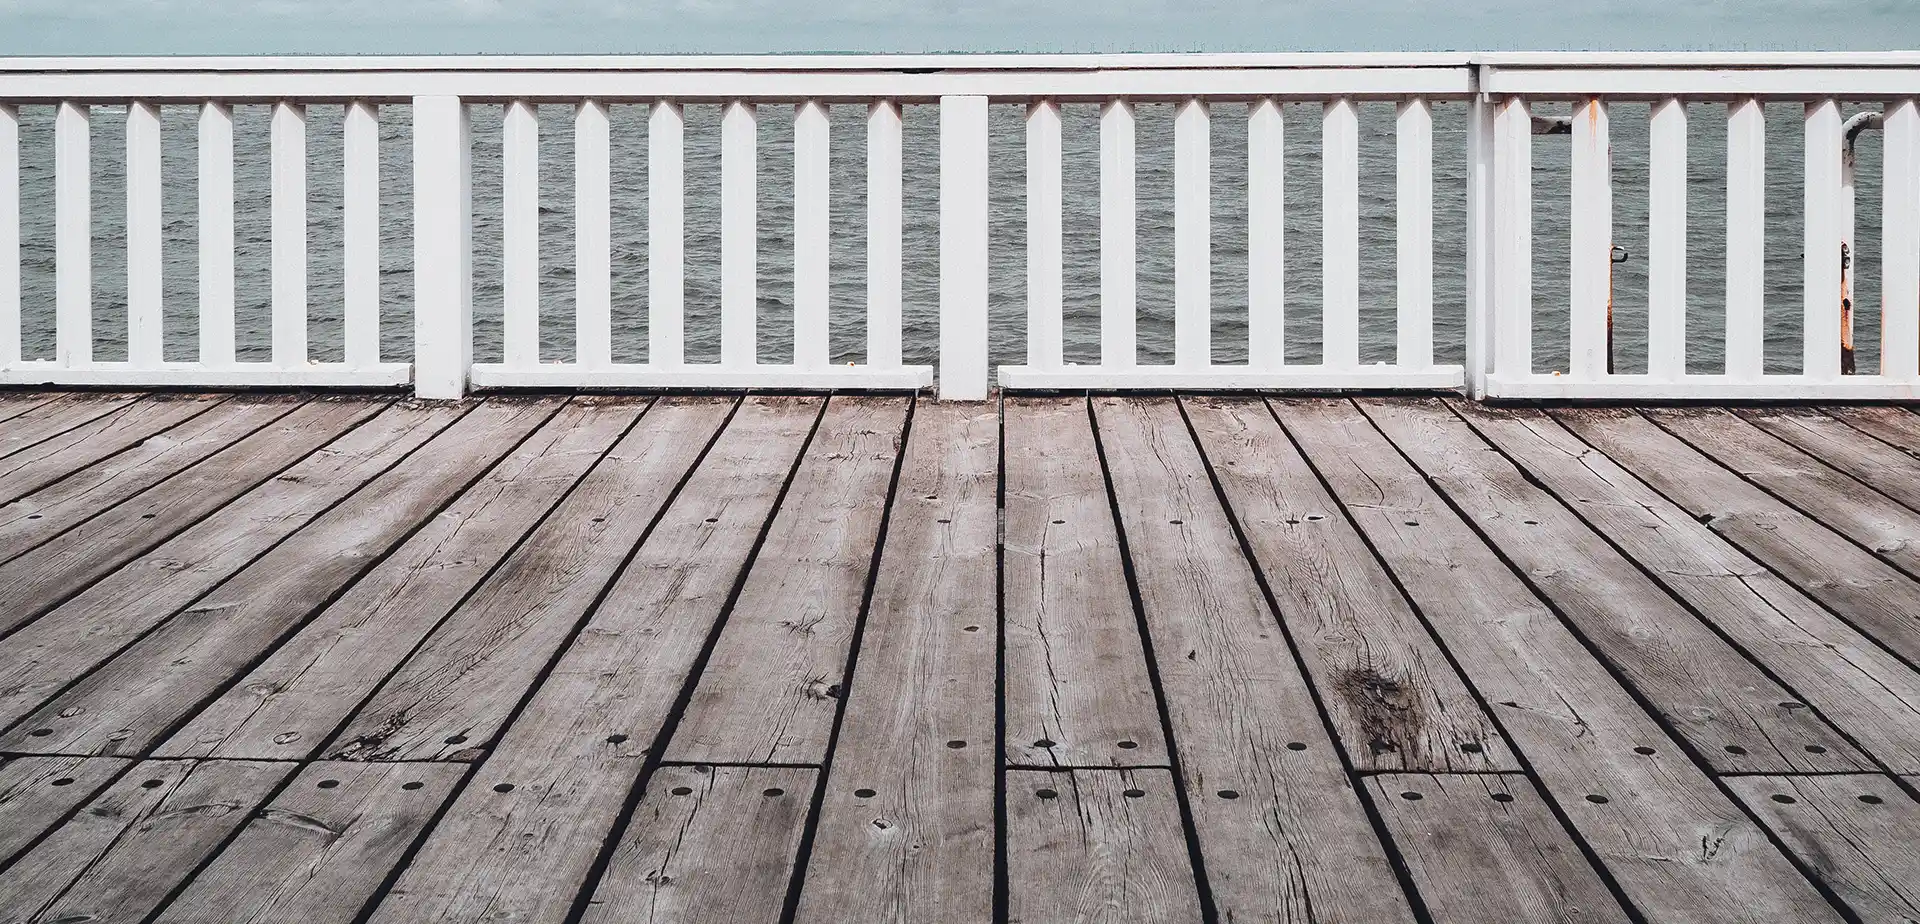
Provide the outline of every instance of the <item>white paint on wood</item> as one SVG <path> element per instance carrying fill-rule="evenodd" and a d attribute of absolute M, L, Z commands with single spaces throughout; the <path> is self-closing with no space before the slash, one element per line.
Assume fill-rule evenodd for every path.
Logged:
<path fill-rule="evenodd" d="M 1759 100 L 1750 98 L 1729 103 L 1727 179 L 1726 350 L 1725 367 L 1728 377 L 1748 381 L 1758 380 L 1764 374 L 1765 164 L 1765 131 L 1763 106 Z"/>
<path fill-rule="evenodd" d="M 1496 225 L 1493 217 L 1498 177 L 1494 161 L 1496 104 L 1484 94 L 1476 94 L 1469 104 L 1467 135 L 1467 204 L 1465 356 L 1468 394 L 1477 400 L 1487 395 L 1487 381 L 1494 359 L 1494 291 L 1496 278 L 1493 241 Z"/>
<path fill-rule="evenodd" d="M 756 363 L 757 282 L 756 197 L 757 145 L 757 108 L 753 103 L 735 100 L 727 104 L 722 119 L 721 186 L 721 366 L 733 371 L 745 370 Z"/>
<path fill-rule="evenodd" d="M 1654 104 L 1650 123 L 1649 268 L 1648 364 L 1650 375 L 1672 380 L 1686 374 L 1686 311 L 1687 235 L 1686 231 L 1687 113 L 1685 101 L 1670 97 Z"/>
<path fill-rule="evenodd" d="M 1494 377 L 1489 380 L 1489 394 L 1497 397 L 1524 399 L 1583 399 L 1637 401 L 1678 401 L 1719 402 L 1756 400 L 1777 401 L 1911 401 L 1920 398 L 1920 387 L 1911 381 L 1863 375 L 1816 379 L 1805 375 L 1775 374 L 1752 380 L 1710 374 L 1688 375 L 1676 381 L 1655 380 L 1646 375 L 1616 374 L 1598 382 L 1578 382 L 1565 376 L 1542 375 Z"/>
<path fill-rule="evenodd" d="M 1594 381 L 1608 373 L 1608 330 L 1611 293 L 1612 207 L 1610 161 L 1610 109 L 1605 99 L 1589 98 L 1575 105 L 1572 122 L 1572 170 L 1569 375 L 1580 381 Z"/>
<path fill-rule="evenodd" d="M 1882 258 L 1882 376 L 1920 382 L 1920 108 L 1912 98 L 1886 103 L 1883 123 L 1884 163 Z"/>
<path fill-rule="evenodd" d="M 125 132 L 126 155 L 128 360 L 138 368 L 153 368 L 162 361 L 162 322 L 161 191 L 162 182 L 161 133 L 158 107 L 137 100 L 128 105 Z"/>
<path fill-rule="evenodd" d="M 62 365 L 77 366 L 92 362 L 91 300 L 92 295 L 90 109 L 85 103 L 60 102 L 55 117 L 56 324 L 56 358 Z"/>
<path fill-rule="evenodd" d="M 1198 370 L 1211 365 L 1211 348 L 1210 147 L 1210 110 L 1205 100 L 1185 100 L 1177 109 L 1175 133 L 1175 365 L 1183 369 Z"/>
<path fill-rule="evenodd" d="M 660 99 L 653 104 L 649 119 L 648 187 L 649 363 L 664 369 L 678 368 L 684 361 L 684 112 L 678 102 Z"/>
<path fill-rule="evenodd" d="M 1137 364 L 1136 337 L 1135 121 L 1132 104 L 1122 98 L 1108 101 L 1101 116 L 1101 192 L 1100 273 L 1101 367 L 1118 371 L 1132 368 Z"/>
<path fill-rule="evenodd" d="M 1050 100 L 1039 100 L 1028 106 L 1026 125 L 1027 314 L 1027 367 L 1042 370 L 1056 370 L 1061 367 L 1063 352 L 1063 250 L 1061 151 L 1061 122 L 1058 104 Z"/>
<path fill-rule="evenodd" d="M 306 111 L 303 104 L 280 102 L 273 105 L 270 130 L 272 346 L 273 363 L 284 368 L 297 368 L 306 364 L 307 345 Z"/>
<path fill-rule="evenodd" d="M 940 397 L 944 400 L 975 400 L 987 398 L 989 383 L 987 360 L 988 334 L 988 99 L 983 96 L 946 97 L 941 99 L 940 240 Z"/>
<path fill-rule="evenodd" d="M 1841 284 L 1840 261 L 1841 222 L 1840 189 L 1842 132 L 1839 105 L 1832 98 L 1805 103 L 1805 159 L 1803 271 L 1804 275 L 1804 349 L 1802 374 L 1814 382 L 1834 381 L 1840 376 L 1841 313 L 1839 301 Z"/>
<path fill-rule="evenodd" d="M 20 225 L 19 204 L 19 125 L 17 108 L 0 103 L 0 370 L 18 362 L 20 355 Z"/>
<path fill-rule="evenodd" d="M 1464 384 L 1462 366 L 1434 366 L 1424 370 L 1406 370 L 1384 364 L 1349 368 L 1330 368 L 1319 365 L 1295 364 L 1276 371 L 1260 371 L 1234 366 L 1215 366 L 1201 370 L 1188 370 L 1173 366 L 1139 366 L 1121 372 L 1093 366 L 1070 366 L 1052 372 L 1015 367 L 1001 367 L 1001 386 L 1006 389 L 1083 390 L 1158 390 L 1181 389 L 1229 390 L 1383 390 L 1398 389 L 1439 390 L 1458 389 Z"/>
<path fill-rule="evenodd" d="M 575 157 L 575 210 L 576 362 L 589 370 L 611 366 L 611 259 L 610 116 L 606 102 L 585 99 L 576 109 L 574 127 Z"/>
<path fill-rule="evenodd" d="M 1351 98 L 1339 97 L 1324 104 L 1322 142 L 1323 215 L 1322 220 L 1323 364 L 1333 368 L 1353 368 L 1359 364 L 1359 324 L 1358 129 L 1357 110 Z"/>
<path fill-rule="evenodd" d="M 0 385 L 37 386 L 90 386 L 136 388 L 334 388 L 357 388 L 403 386 L 412 378 L 412 367 L 403 363 L 388 363 L 369 368 L 352 368 L 343 363 L 313 363 L 298 369 L 284 369 L 270 362 L 246 362 L 215 369 L 198 362 L 164 362 L 153 369 L 138 369 L 125 362 L 100 362 L 71 367 L 50 361 L 21 362 L 0 373 Z"/>
<path fill-rule="evenodd" d="M 802 390 L 864 389 L 887 390 L 924 388 L 934 382 L 931 366 L 905 366 L 890 370 L 861 366 L 842 366 L 819 370 L 803 370 L 786 364 L 757 364 L 750 369 L 736 370 L 715 364 L 689 364 L 672 370 L 647 364 L 617 364 L 605 370 L 584 371 L 571 364 L 543 364 L 533 369 L 517 370 L 498 364 L 476 364 L 473 369 L 473 384 L 489 388 L 617 388 L 728 389 L 760 388 Z"/>
<path fill-rule="evenodd" d="M 220 102 L 202 103 L 198 121 L 198 195 L 199 351 L 200 363 L 210 369 L 226 369 L 234 363 L 234 254 L 233 119 L 230 107 Z"/>
<path fill-rule="evenodd" d="M 413 99 L 414 254 L 415 260 L 415 391 L 422 398 L 451 399 L 463 396 L 472 364 L 472 219 L 470 147 L 470 117 L 464 101 L 458 96 L 432 96 Z"/>
<path fill-rule="evenodd" d="M 829 315 L 830 121 L 826 105 L 810 99 L 796 106 L 794 127 L 793 308 L 794 364 L 801 369 L 824 369 L 829 363 Z"/>
<path fill-rule="evenodd" d="M 1284 121 L 1279 103 L 1268 97 L 1249 103 L 1248 142 L 1248 234 L 1249 364 L 1255 370 L 1274 371 L 1284 364 Z"/>
<path fill-rule="evenodd" d="M 1432 366 L 1433 273 L 1433 153 L 1431 104 L 1421 97 L 1400 102 L 1396 115 L 1396 250 L 1397 366 L 1408 369 L 1423 369 Z"/>
<path fill-rule="evenodd" d="M 902 118 L 899 103 L 881 99 L 869 105 L 867 120 L 867 365 L 876 369 L 898 370 L 902 361 L 901 305 L 902 301 Z"/>
<path fill-rule="evenodd" d="M 344 306 L 345 362 L 355 368 L 369 367 L 380 363 L 380 261 L 379 112 L 377 104 L 363 101 L 346 103 L 343 146 Z"/>
<path fill-rule="evenodd" d="M 538 116 L 535 104 L 517 99 L 506 105 L 502 135 L 503 270 L 503 318 L 504 362 L 511 368 L 530 368 L 539 362 L 539 171 Z"/>
<path fill-rule="evenodd" d="M 1494 343 L 1493 370 L 1503 376 L 1530 374 L 1532 368 L 1531 345 L 1532 304 L 1531 143 L 1531 114 L 1526 100 L 1514 96 L 1498 103 L 1494 127 L 1494 197 L 1492 221 L 1494 282 L 1492 323 Z"/>

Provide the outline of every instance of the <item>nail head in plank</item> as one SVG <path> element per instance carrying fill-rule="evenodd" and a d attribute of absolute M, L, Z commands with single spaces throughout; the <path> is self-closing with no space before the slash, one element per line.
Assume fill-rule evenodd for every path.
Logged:
<path fill-rule="evenodd" d="M 117 758 L 83 758 L 68 756 L 30 756 L 0 759 L 0 864 L 12 857 L 43 833 L 60 823 L 67 813 L 86 800 L 123 770 L 131 761 Z"/>
<path fill-rule="evenodd" d="M 825 922 L 886 919 L 901 922 L 991 921 L 993 914 L 995 772 L 997 491 L 999 416 L 991 405 L 923 402 L 914 413 L 844 717 L 834 750 L 830 789 L 817 825 L 797 920 Z"/>
<path fill-rule="evenodd" d="M 1198 398 L 1183 401 L 1204 452 L 1271 588 L 1356 768 L 1364 770 L 1454 770 L 1519 769 L 1506 743 L 1393 582 L 1260 401 Z"/>
<path fill-rule="evenodd" d="M 586 909 L 582 924 L 609 924 L 632 921 L 743 924 L 779 922 L 818 773 L 812 769 L 719 767 L 708 768 L 664 767 L 655 772 Z"/>
<path fill-rule="evenodd" d="M 1626 924 L 1631 920 L 1527 777 L 1517 774 L 1381 774 L 1366 780 L 1382 817 L 1435 924 L 1476 924 L 1485 920 L 1515 924 Z"/>
<path fill-rule="evenodd" d="M 1004 403 L 1006 520 L 1004 571 L 1006 759 L 1010 764 L 1033 766 L 1168 765 L 1156 696 L 1150 679 L 1089 415 L 1083 399 L 1008 398 Z"/>

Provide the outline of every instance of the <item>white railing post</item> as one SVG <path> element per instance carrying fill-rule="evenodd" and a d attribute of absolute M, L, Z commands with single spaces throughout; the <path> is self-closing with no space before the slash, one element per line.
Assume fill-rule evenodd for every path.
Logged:
<path fill-rule="evenodd" d="M 1757 382 L 1764 373 L 1765 184 L 1765 135 L 1764 112 L 1760 100 L 1750 98 L 1729 103 L 1727 173 L 1727 225 L 1725 352 L 1725 370 L 1730 379 L 1740 382 Z"/>
<path fill-rule="evenodd" d="M 16 107 L 0 103 L 0 370 L 19 362 L 20 354 L 20 258 L 18 113 Z"/>
<path fill-rule="evenodd" d="M 1474 94 L 1470 104 L 1467 137 L 1467 259 L 1465 344 L 1465 380 L 1470 398 L 1481 399 L 1488 397 L 1488 377 L 1492 361 L 1493 292 L 1493 264 L 1494 102 L 1478 88 L 1485 82 L 1486 68 L 1477 65 L 1474 70 Z"/>
<path fill-rule="evenodd" d="M 1831 382 L 1840 375 L 1840 207 L 1839 203 L 1842 131 L 1837 101 L 1826 99 L 1805 103 L 1804 199 L 1805 221 L 1803 252 L 1804 293 L 1803 374 L 1813 382 Z"/>
<path fill-rule="evenodd" d="M 575 234 L 576 350 L 574 361 L 585 369 L 604 369 L 611 365 L 612 316 L 611 311 L 611 137 L 610 114 L 607 104 L 597 100 L 581 101 L 575 112 Z"/>
<path fill-rule="evenodd" d="M 127 264 L 127 293 L 128 359 L 131 366 L 141 369 L 158 369 L 162 360 L 162 250 L 161 209 L 162 168 L 159 109 L 151 103 L 136 101 L 128 105 L 126 128 Z"/>
<path fill-rule="evenodd" d="M 988 395 L 988 162 L 988 99 L 983 96 L 943 96 L 940 100 L 941 125 L 940 218 L 940 324 L 939 395 L 942 400 L 981 400 Z"/>
<path fill-rule="evenodd" d="M 1649 133 L 1650 150 L 1648 267 L 1649 277 L 1648 340 L 1648 372 L 1658 380 L 1675 381 L 1686 374 L 1687 202 L 1687 112 L 1684 100 L 1671 97 L 1653 104 Z"/>
<path fill-rule="evenodd" d="M 1907 382 L 1920 381 L 1920 110 L 1912 98 L 1886 104 L 1882 137 L 1885 148 L 1883 203 L 1883 301 L 1882 374 Z"/>
<path fill-rule="evenodd" d="M 1359 199 L 1358 195 L 1359 135 L 1356 106 L 1350 98 L 1341 97 L 1329 101 L 1323 106 L 1322 161 L 1323 219 L 1322 223 L 1323 367 L 1332 370 L 1353 370 L 1359 366 Z"/>
<path fill-rule="evenodd" d="M 901 320 L 902 296 L 902 168 L 903 126 L 900 106 L 889 99 L 870 104 L 867 121 L 867 365 L 877 369 L 897 370 L 902 364 Z"/>
<path fill-rule="evenodd" d="M 1399 102 L 1396 112 L 1396 254 L 1397 364 L 1403 368 L 1423 370 L 1433 366 L 1433 175 L 1431 103 L 1421 97 Z"/>
<path fill-rule="evenodd" d="M 1100 276 L 1101 368 L 1114 371 L 1131 370 L 1137 363 L 1136 327 L 1137 323 L 1136 294 L 1136 135 L 1133 105 L 1125 99 L 1112 99 L 1106 104 L 1101 116 L 1100 237 L 1101 272 Z"/>
<path fill-rule="evenodd" d="M 416 306 L 414 382 L 417 396 L 430 399 L 456 399 L 464 396 L 472 363 L 472 221 L 469 114 L 464 100 L 456 96 L 425 96 L 413 98 L 414 236 Z"/>
<path fill-rule="evenodd" d="M 90 108 L 86 103 L 62 102 L 57 107 L 55 147 L 56 220 L 56 355 L 58 364 L 69 368 L 88 365 L 92 360 L 91 293 L 92 268 L 91 247 L 91 201 Z"/>
<path fill-rule="evenodd" d="M 502 130 L 502 320 L 503 360 L 509 368 L 534 369 L 540 360 L 539 309 L 539 128 L 537 112 L 532 103 L 515 99 L 505 106 Z"/>
<path fill-rule="evenodd" d="M 198 123 L 198 202 L 199 362 L 210 370 L 231 368 L 235 360 L 234 335 L 235 274 L 233 116 L 229 105 L 211 101 L 201 105 Z"/>
<path fill-rule="evenodd" d="M 304 367 L 308 355 L 307 330 L 306 119 L 305 105 L 280 101 L 273 106 L 270 129 L 272 361 L 284 370 Z"/>
<path fill-rule="evenodd" d="M 757 321 L 757 107 L 751 102 L 735 101 L 726 104 L 722 118 L 721 193 L 721 365 L 731 371 L 747 372 L 758 362 L 756 325 Z"/>
<path fill-rule="evenodd" d="M 1612 238 L 1612 215 L 1609 105 L 1603 98 L 1591 97 L 1575 105 L 1572 118 L 1570 271 L 1569 376 L 1580 382 L 1598 381 L 1609 372 L 1609 308 Z"/>
<path fill-rule="evenodd" d="M 793 142 L 793 205 L 793 363 L 799 370 L 822 371 L 829 365 L 829 295 L 830 177 L 829 166 L 830 120 L 826 105 L 812 99 L 796 105 Z"/>
<path fill-rule="evenodd" d="M 1030 368 L 1058 372 L 1063 360 L 1063 332 L 1061 122 L 1058 104 L 1051 100 L 1038 100 L 1029 106 L 1026 123 L 1027 298 L 1028 302 L 1027 363 Z"/>
<path fill-rule="evenodd" d="M 345 360 L 352 369 L 370 369 L 380 363 L 380 268 L 379 111 L 376 104 L 360 101 L 346 103 L 343 131 L 343 238 Z"/>
<path fill-rule="evenodd" d="M 1175 135 L 1175 365 L 1183 369 L 1202 370 L 1212 363 L 1211 339 L 1210 158 L 1210 110 L 1205 100 L 1191 99 L 1178 105 Z"/>
<path fill-rule="evenodd" d="M 1284 308 L 1284 122 L 1279 102 L 1272 99 L 1261 99 L 1250 102 L 1247 132 L 1248 178 L 1247 201 L 1249 326 L 1249 366 L 1260 371 L 1277 371 L 1284 363 L 1285 337 Z"/>
<path fill-rule="evenodd" d="M 1493 254 L 1494 285 L 1492 310 L 1493 368 L 1495 376 L 1528 376 L 1532 370 L 1531 344 L 1532 244 L 1531 205 L 1531 115 L 1528 103 L 1520 97 L 1510 97 L 1498 102 L 1494 125 Z"/>
<path fill-rule="evenodd" d="M 649 116 L 648 193 L 649 363 L 662 368 L 679 368 L 684 362 L 684 117 L 682 106 L 667 99 L 654 102 Z"/>

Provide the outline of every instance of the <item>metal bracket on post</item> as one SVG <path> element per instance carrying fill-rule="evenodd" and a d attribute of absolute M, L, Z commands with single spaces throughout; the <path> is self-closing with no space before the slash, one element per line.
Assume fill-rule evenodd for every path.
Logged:
<path fill-rule="evenodd" d="M 464 101 L 458 96 L 425 96 L 412 99 L 413 127 L 415 306 L 414 384 L 417 397 L 428 399 L 458 399 L 465 395 L 472 367 L 472 212 L 469 114 Z"/>

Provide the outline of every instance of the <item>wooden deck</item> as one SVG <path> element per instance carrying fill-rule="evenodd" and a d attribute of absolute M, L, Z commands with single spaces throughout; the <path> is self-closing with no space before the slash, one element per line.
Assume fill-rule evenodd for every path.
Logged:
<path fill-rule="evenodd" d="M 14 394 L 0 406 L 0 922 L 1308 922 L 1916 922 L 1920 908 L 1920 415 L 1900 408 L 1493 410 L 1435 399 L 1032 398 L 980 406 L 880 397 L 510 398 L 441 406 L 369 397 Z"/>

